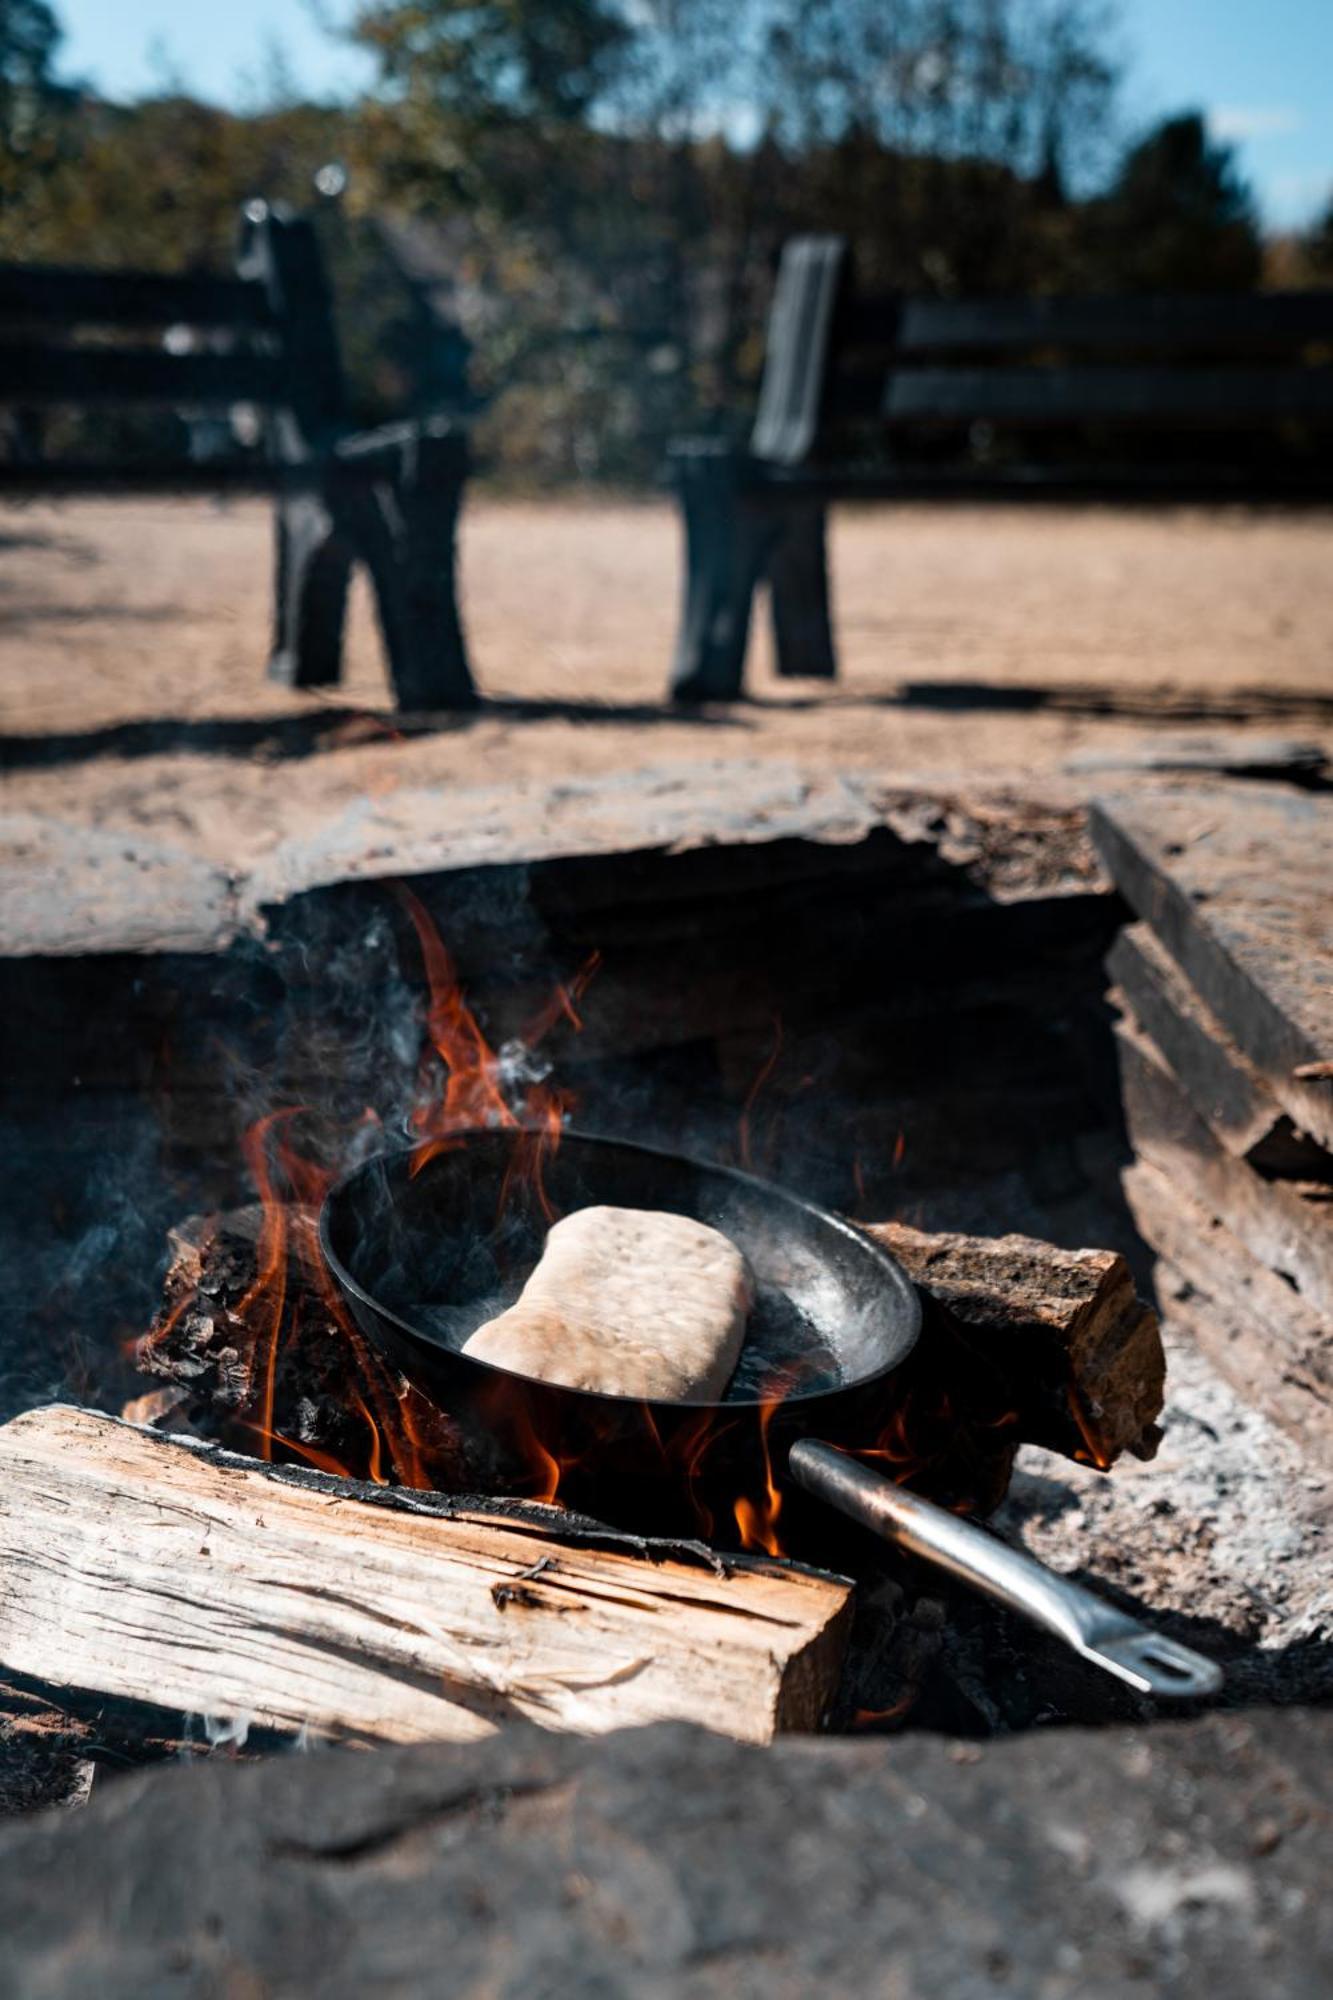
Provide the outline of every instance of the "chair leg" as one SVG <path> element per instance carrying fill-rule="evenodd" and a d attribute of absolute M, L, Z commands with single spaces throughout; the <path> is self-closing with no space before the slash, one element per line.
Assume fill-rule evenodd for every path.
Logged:
<path fill-rule="evenodd" d="M 377 479 L 358 494 L 355 510 L 357 554 L 366 561 L 375 590 L 378 613 L 398 708 L 419 711 L 463 710 L 475 706 L 477 697 L 470 670 L 458 607 L 456 572 L 456 532 L 466 465 L 461 439 L 416 439 L 397 478 Z"/>
<path fill-rule="evenodd" d="M 276 556 L 274 640 L 268 668 L 269 676 L 282 684 L 299 687 L 335 684 L 340 679 L 342 642 L 352 552 L 323 494 L 312 489 L 279 494 L 275 517 Z"/>
<path fill-rule="evenodd" d="M 793 508 L 784 533 L 772 557 L 769 571 L 777 672 L 780 677 L 836 678 L 837 668 L 831 620 L 826 534 L 826 509 L 817 503 Z"/>
<path fill-rule="evenodd" d="M 672 672 L 671 697 L 678 703 L 733 700 L 741 696 L 754 592 L 779 529 L 778 520 L 748 503 L 739 489 L 734 460 L 728 454 L 683 454 L 677 461 L 678 489 L 682 508 L 685 545 L 685 571 L 682 613 Z"/>

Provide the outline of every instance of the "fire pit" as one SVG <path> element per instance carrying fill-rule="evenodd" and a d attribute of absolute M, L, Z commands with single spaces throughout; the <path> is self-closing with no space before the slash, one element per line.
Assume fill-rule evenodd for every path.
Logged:
<path fill-rule="evenodd" d="M 915 801 L 867 812 L 860 830 L 779 822 L 768 846 L 703 847 L 418 874 L 411 894 L 367 881 L 304 888 L 267 908 L 263 942 L 246 936 L 195 962 L 136 961 L 139 1014 L 156 1051 L 125 1094 L 74 1011 L 74 1048 L 55 1049 L 46 1022 L 89 975 L 81 960 L 44 959 L 17 1013 L 35 1060 L 10 1103 L 30 1136 L 33 1186 L 96 1187 L 41 1090 L 43 1066 L 87 1060 L 93 1141 L 104 1159 L 135 1119 L 155 1121 L 156 1159 L 108 1278 L 123 1289 L 118 1358 L 86 1336 L 83 1396 L 237 1453 L 223 1462 L 162 1437 L 132 1447 L 116 1428 L 14 1433 L 15 1490 L 48 1492 L 55 1465 L 76 1482 L 62 1519 L 114 1518 L 106 1588 L 123 1593 L 145 1559 L 140 1508 L 188 1511 L 211 1463 L 247 1495 L 148 1592 L 143 1614 L 167 1648 L 164 1603 L 191 1603 L 212 1633 L 242 1635 L 232 1715 L 200 1678 L 169 1678 L 156 1642 L 118 1679 L 100 1600 L 79 1639 L 80 1684 L 37 1598 L 13 1703 L 77 1746 L 87 1696 L 107 1733 L 107 1697 L 143 1708 L 167 1684 L 179 1692 L 137 1729 L 139 1746 L 180 1741 L 180 1709 L 207 1710 L 220 1734 L 296 1727 L 291 1699 L 254 1669 L 260 1631 L 281 1632 L 285 1660 L 324 1658 L 323 1734 L 413 1733 L 383 1700 L 390 1682 L 444 1672 L 447 1621 L 429 1640 L 396 1638 L 355 1586 L 343 1611 L 264 1604 L 265 1536 L 296 1537 L 312 1494 L 370 1575 L 390 1521 L 465 1522 L 474 1543 L 458 1603 L 484 1583 L 487 1671 L 511 1675 L 515 1634 L 558 1634 L 568 1562 L 604 1603 L 616 1563 L 647 1564 L 680 1605 L 699 1593 L 675 1567 L 720 1579 L 716 1616 L 760 1590 L 796 1643 L 776 1679 L 758 1683 L 743 1620 L 694 1645 L 674 1683 L 695 1706 L 663 1710 L 641 1675 L 634 1696 L 580 1693 L 567 1727 L 709 1710 L 696 1663 L 725 1645 L 739 1734 L 813 1723 L 890 1727 L 907 1717 L 972 1732 L 1028 1721 L 1042 1689 L 1051 1714 L 1107 1718 L 1136 1700 L 881 1544 L 884 1508 L 802 1446 L 804 1479 L 839 1484 L 856 1526 L 815 1501 L 785 1469 L 800 1430 L 958 1514 L 987 1518 L 1003 1500 L 1020 1444 L 1051 1450 L 1059 1479 L 1155 1451 L 1163 1381 L 1156 1323 L 1115 1251 L 1061 1251 L 1039 1234 L 1117 1242 L 1126 1220 L 1108 1193 L 1122 1146 L 1100 958 L 1119 914 L 1073 828 L 1054 815 L 977 817 Z M 461 1327 L 419 1309 L 459 1306 L 458 1287 L 397 1276 L 381 1225 L 420 1213 L 415 1245 L 439 1259 L 452 1208 L 504 1259 L 469 1295 L 503 1303 L 531 1263 L 549 1214 L 597 1195 L 689 1212 L 705 1183 L 720 1203 L 758 1202 L 756 1228 L 834 1283 L 838 1337 L 895 1301 L 900 1338 L 917 1309 L 886 1249 L 920 1286 L 921 1337 L 829 1378 L 759 1383 L 749 1404 L 641 1413 L 614 1439 L 513 1377 L 477 1379 L 449 1344 Z M 1167 1642 L 1216 1642 L 1164 1588 L 1146 1601 L 1113 1563 L 1120 1624 L 1165 1609 Z M 575 1133 L 574 1101 L 581 1121 L 718 1163 L 702 1170 Z M 144 1238 L 173 1224 L 164 1301 L 145 1335 L 154 1257 Z M 1148 1551 L 1155 1532 L 1129 1501 L 1111 1547 Z M 454 1662 L 455 1718 L 499 1713 Z M 902 1501 L 894 1534 L 938 1558 L 917 1502 Z M 240 1597 L 222 1617 L 213 1546 L 225 1533 Z M 337 1532 L 310 1553 L 323 1605 L 339 1570 Z M 372 1702 L 327 1665 L 333 1651 L 371 1663 Z M 651 1622 L 654 1595 L 636 1569 L 614 1582 Z M 839 1218 L 894 1210 L 914 1218 L 860 1233 Z M 1041 1506 L 1020 1517 L 1024 1537 L 1043 1530 Z M 952 1572 L 968 1575 L 968 1550 L 954 1537 Z M 325 1198 L 331 1273 L 316 1234 Z M 80 1301 L 63 1266 L 60 1311 Z M 754 1167 L 790 1195 L 757 1193 Z"/>

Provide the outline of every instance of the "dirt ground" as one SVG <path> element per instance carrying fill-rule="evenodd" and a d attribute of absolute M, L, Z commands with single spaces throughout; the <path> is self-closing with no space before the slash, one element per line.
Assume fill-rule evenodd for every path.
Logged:
<path fill-rule="evenodd" d="M 775 680 L 762 632 L 747 702 L 695 716 L 675 715 L 662 703 L 679 589 L 678 529 L 666 503 L 504 502 L 479 496 L 467 508 L 462 549 L 463 611 L 485 705 L 474 717 L 396 730 L 367 592 L 356 589 L 344 686 L 303 696 L 269 685 L 263 674 L 270 606 L 270 508 L 261 500 L 91 500 L 0 511 L 0 733 L 5 809 L 154 834 L 237 865 L 366 794 L 419 785 L 495 785 L 710 758 L 761 756 L 910 776 L 950 773 L 1090 791 L 1115 765 L 1165 741 L 1186 745 L 1236 729 L 1333 747 L 1333 514 L 887 507 L 839 512 L 832 527 L 833 577 L 843 676 L 838 685 Z"/>

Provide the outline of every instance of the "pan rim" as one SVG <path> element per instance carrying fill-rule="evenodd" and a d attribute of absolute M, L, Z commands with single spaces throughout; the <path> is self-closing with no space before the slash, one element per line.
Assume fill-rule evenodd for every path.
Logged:
<path fill-rule="evenodd" d="M 891 1361 L 838 1385 L 796 1389 L 781 1398 L 707 1399 L 659 1399 L 583 1390 L 512 1370 L 446 1346 L 421 1326 L 375 1297 L 349 1269 L 332 1243 L 332 1213 L 354 1183 L 376 1169 L 402 1172 L 418 1147 L 407 1143 L 383 1148 L 347 1171 L 328 1189 L 320 1208 L 318 1239 L 324 1262 L 341 1291 L 408 1337 L 487 1375 L 509 1379 L 529 1392 L 535 1388 L 579 1399 L 589 1404 L 641 1409 L 703 1410 L 740 1414 L 776 1405 L 815 1404 L 871 1386 L 893 1373 L 914 1349 L 922 1329 L 922 1306 L 918 1290 L 900 1260 L 856 1224 L 812 1201 L 747 1170 L 608 1133 L 593 1133 L 572 1125 L 561 1132 L 561 1143 L 625 1151 L 726 1178 L 785 1208 L 798 1211 L 856 1245 L 857 1251 L 879 1266 L 887 1286 L 898 1296 L 904 1330 Z M 456 1135 L 463 1143 L 538 1127 L 478 1127 Z"/>

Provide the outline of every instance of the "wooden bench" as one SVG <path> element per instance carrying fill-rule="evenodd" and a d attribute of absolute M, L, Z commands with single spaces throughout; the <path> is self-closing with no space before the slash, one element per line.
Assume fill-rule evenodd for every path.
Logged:
<path fill-rule="evenodd" d="M 769 584 L 779 675 L 834 676 L 825 538 L 826 506 L 833 499 L 1333 500 L 1333 293 L 958 301 L 858 296 L 846 244 L 837 237 L 806 237 L 785 245 L 771 312 L 757 416 L 747 449 L 713 438 L 680 440 L 672 447 L 671 470 L 683 513 L 686 547 L 685 598 L 671 682 L 677 701 L 724 700 L 740 696 L 754 591 Z"/>
<path fill-rule="evenodd" d="M 353 563 L 364 562 L 372 581 L 396 700 L 403 709 L 467 707 L 475 698 L 458 613 L 455 578 L 456 523 L 468 461 L 465 428 L 450 415 L 419 417 L 358 434 L 349 423 L 330 289 L 312 224 L 274 205 L 252 200 L 242 210 L 236 277 L 0 265 L 0 401 L 22 412 L 45 407 L 159 406 L 199 417 L 250 405 L 263 414 L 266 449 L 262 463 L 192 458 L 185 446 L 145 458 L 121 451 L 99 460 L 46 458 L 14 450 L 0 465 L 0 490 L 25 493 L 112 486 L 216 486 L 258 479 L 275 490 L 277 515 L 273 677 L 299 688 L 330 684 L 339 679 L 348 582 Z"/>

